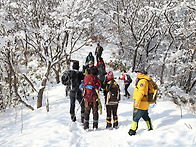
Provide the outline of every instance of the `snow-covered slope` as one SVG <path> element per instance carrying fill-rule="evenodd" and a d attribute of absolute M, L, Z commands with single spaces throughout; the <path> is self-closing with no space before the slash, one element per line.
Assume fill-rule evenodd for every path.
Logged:
<path fill-rule="evenodd" d="M 147 131 L 147 127 L 144 121 L 140 119 L 138 131 L 136 136 L 128 136 L 128 130 L 130 129 L 132 120 L 132 108 L 133 100 L 123 97 L 124 93 L 124 87 L 122 81 L 117 80 L 121 88 L 122 99 L 119 104 L 118 114 L 119 120 L 119 129 L 115 130 L 106 130 L 106 114 L 103 101 L 103 94 L 101 94 L 103 109 L 103 114 L 99 116 L 99 128 L 96 132 L 92 130 L 92 113 L 90 116 L 90 131 L 88 132 L 84 131 L 80 121 L 80 110 L 78 102 L 76 102 L 76 110 L 78 109 L 76 116 L 77 117 L 77 121 L 73 123 L 70 119 L 69 108 L 69 98 L 65 96 L 65 87 L 61 84 L 51 86 L 49 84 L 45 95 L 45 99 L 49 99 L 50 107 L 50 111 L 47 113 L 45 106 L 39 109 L 32 111 L 20 105 L 14 109 L 9 109 L 0 115 L 0 147 L 65 147 L 69 146 L 82 147 L 117 147 L 121 146 L 125 147 L 132 146 L 138 147 L 151 146 L 168 146 L 172 147 L 177 146 L 190 147 L 196 146 L 196 117 L 183 111 L 181 118 L 181 110 L 174 104 L 171 101 L 159 99 L 156 105 L 150 107 L 149 112 L 153 123 L 154 129 L 153 131 Z M 83 50 L 79 55 L 80 57 L 74 56 L 83 60 L 84 60 L 90 50 L 94 53 L 94 46 Z M 105 46 L 104 54 L 103 56 L 105 60 L 110 61 L 110 51 Z M 129 88 L 129 92 L 133 95 L 134 81 Z M 118 71 L 114 72 L 115 77 L 120 77 L 120 72 Z M 132 78 L 135 79 L 137 75 L 129 72 Z M 107 67 L 107 71 L 112 70 Z"/>

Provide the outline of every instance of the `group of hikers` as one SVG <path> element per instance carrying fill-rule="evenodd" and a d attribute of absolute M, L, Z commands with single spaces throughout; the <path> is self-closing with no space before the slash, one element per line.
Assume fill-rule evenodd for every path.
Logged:
<path fill-rule="evenodd" d="M 83 67 L 83 71 L 79 71 L 79 61 L 73 61 L 72 70 L 65 71 L 62 77 L 62 84 L 70 86 L 70 90 L 69 94 L 70 100 L 70 111 L 71 119 L 74 123 L 76 121 L 75 106 L 75 101 L 77 100 L 81 107 L 81 124 L 83 122 L 84 130 L 89 131 L 89 122 L 91 109 L 92 109 L 93 119 L 93 128 L 94 130 L 98 129 L 98 125 L 99 115 L 98 110 L 100 110 L 100 114 L 102 113 L 102 109 L 99 91 L 103 91 L 105 102 L 107 116 L 106 119 L 106 129 L 118 129 L 118 116 L 117 114 L 118 104 L 121 98 L 120 92 L 120 88 L 114 77 L 113 71 L 106 72 L 106 67 L 104 61 L 102 57 L 103 47 L 98 43 L 95 50 L 96 60 L 97 64 L 94 66 L 95 60 L 93 55 L 91 51 L 86 58 L 85 64 Z M 142 75 L 142 78 L 136 82 L 137 84 L 133 94 L 134 104 L 133 121 L 130 129 L 128 133 L 130 135 L 135 135 L 138 127 L 138 123 L 141 116 L 147 123 L 148 129 L 151 130 L 153 129 L 152 124 L 150 118 L 148 114 L 149 102 L 143 101 L 148 93 L 148 86 L 147 80 L 152 79 L 146 75 L 144 70 L 137 70 L 138 77 Z M 125 95 L 129 99 L 131 95 L 128 91 L 128 88 L 132 81 L 131 77 L 127 74 L 125 70 L 122 70 L 122 77 L 119 77 L 119 79 L 124 81 L 125 89 Z"/>

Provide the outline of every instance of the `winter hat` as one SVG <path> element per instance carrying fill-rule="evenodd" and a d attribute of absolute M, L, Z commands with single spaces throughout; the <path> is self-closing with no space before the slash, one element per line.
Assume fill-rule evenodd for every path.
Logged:
<path fill-rule="evenodd" d="M 74 61 L 72 67 L 73 69 L 78 70 L 79 70 L 79 61 Z"/>
<path fill-rule="evenodd" d="M 93 61 L 89 61 L 89 64 L 94 64 Z"/>
<path fill-rule="evenodd" d="M 147 73 L 143 67 L 139 67 L 135 69 L 136 74 L 138 72 L 143 74 L 147 74 Z"/>
<path fill-rule="evenodd" d="M 108 81 L 113 80 L 114 80 L 113 72 L 111 71 L 110 70 L 107 74 L 107 79 Z"/>

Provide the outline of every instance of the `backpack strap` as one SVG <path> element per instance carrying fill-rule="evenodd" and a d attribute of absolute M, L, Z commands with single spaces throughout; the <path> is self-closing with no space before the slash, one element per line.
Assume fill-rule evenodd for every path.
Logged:
<path fill-rule="evenodd" d="M 138 78 L 138 80 L 137 80 L 135 85 L 138 90 L 138 86 L 137 86 L 140 80 L 143 79 L 144 79 L 149 82 L 147 79 L 143 78 Z M 144 95 L 144 97 L 147 97 L 147 95 Z M 148 90 L 149 92 L 149 89 Z"/>
<path fill-rule="evenodd" d="M 114 82 L 114 81 L 113 79 L 110 83 L 109 88 L 108 86 L 108 91 L 110 91 L 112 86 L 113 86 Z"/>

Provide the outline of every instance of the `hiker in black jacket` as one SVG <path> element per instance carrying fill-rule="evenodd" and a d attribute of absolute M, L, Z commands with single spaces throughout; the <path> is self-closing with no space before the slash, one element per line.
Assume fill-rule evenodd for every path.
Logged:
<path fill-rule="evenodd" d="M 102 45 L 101 47 L 99 43 L 98 42 L 95 52 L 97 63 L 98 63 L 99 56 L 100 58 L 102 55 L 103 49 Z"/>
<path fill-rule="evenodd" d="M 85 64 L 88 65 L 90 60 L 91 61 L 94 63 L 94 55 L 93 57 L 92 52 L 89 52 L 88 56 L 86 58 Z"/>
<path fill-rule="evenodd" d="M 85 122 L 84 121 L 84 101 L 83 99 L 81 89 L 80 91 L 79 86 L 84 78 L 84 76 L 82 72 L 77 70 L 79 70 L 79 62 L 73 62 L 73 70 L 70 70 L 65 73 L 64 74 L 64 75 L 68 75 L 68 78 L 62 77 L 62 83 L 65 85 L 64 83 L 67 83 L 70 87 L 70 91 L 69 95 L 70 99 L 70 111 L 71 119 L 74 123 L 76 121 L 75 110 L 75 104 L 76 98 L 79 103 L 81 107 L 81 123 Z M 66 80 L 69 80 L 69 82 L 66 82 Z"/>

